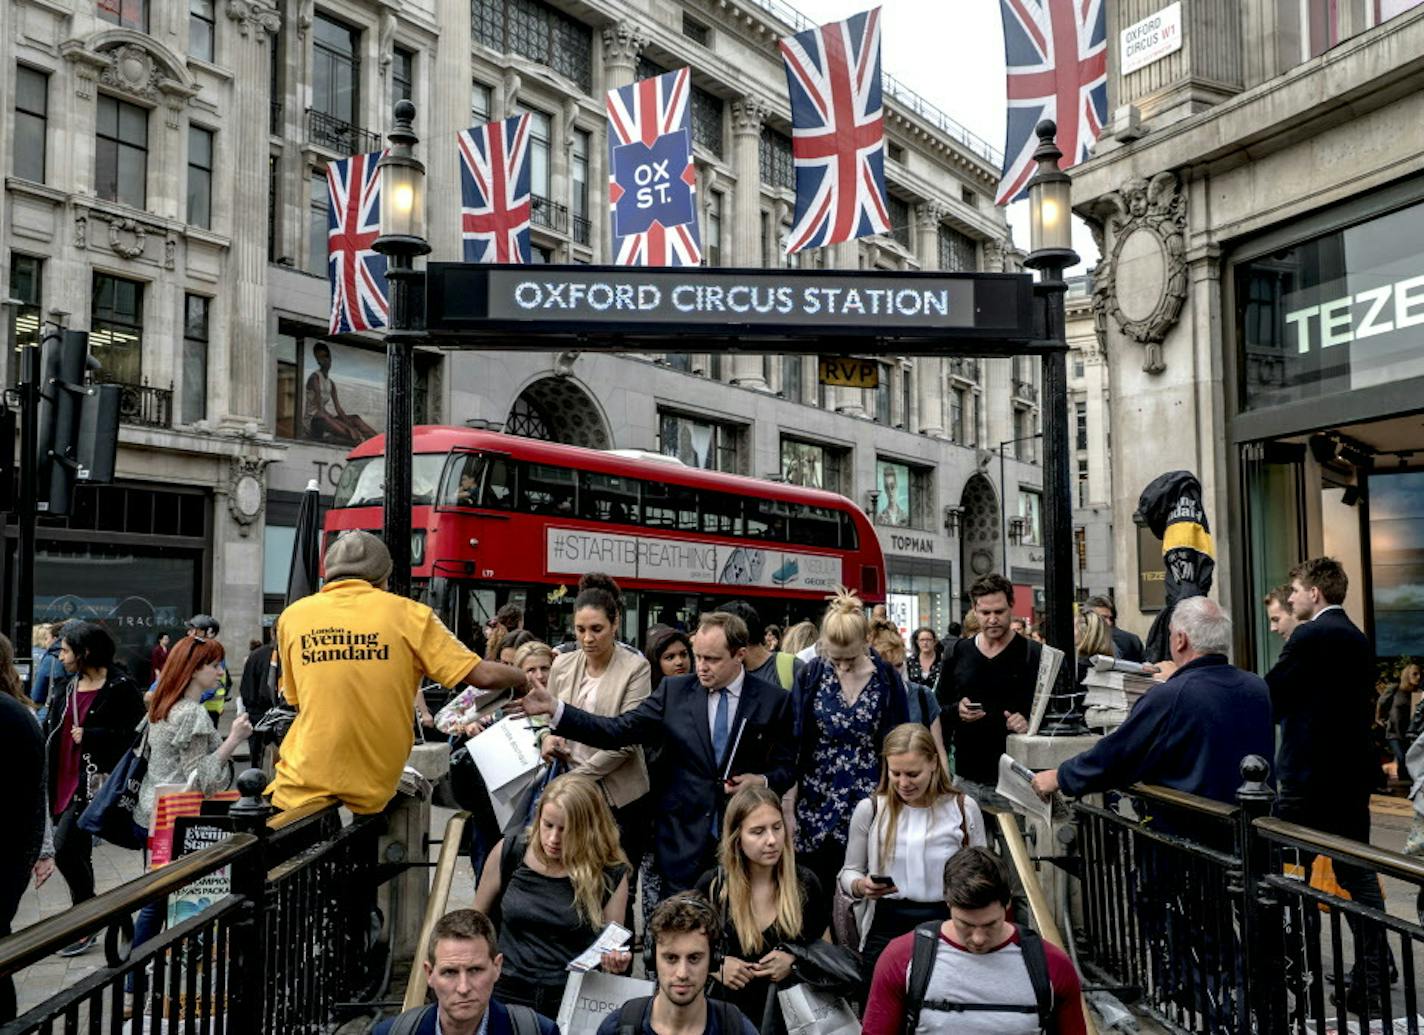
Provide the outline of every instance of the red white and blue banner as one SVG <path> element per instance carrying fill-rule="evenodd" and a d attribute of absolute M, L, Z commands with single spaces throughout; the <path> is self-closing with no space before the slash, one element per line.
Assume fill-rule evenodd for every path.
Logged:
<path fill-rule="evenodd" d="M 379 178 L 377 163 L 384 152 L 371 152 L 328 163 L 326 171 L 328 190 L 328 264 L 331 289 L 330 333 L 347 333 L 385 328 L 388 323 L 388 300 L 385 257 L 374 250 L 373 245 L 379 234 Z"/>
<path fill-rule="evenodd" d="M 1057 123 L 1057 143 L 1064 156 L 1059 166 L 1066 170 L 1087 159 L 1106 119 L 1106 86 L 1107 52 L 1105 10 L 1106 0 L 1000 0 L 1005 44 L 1008 109 L 1004 167 L 996 203 L 1002 206 L 1023 196 L 1036 166 L 1032 156 L 1037 146 L 1036 125 L 1045 118 Z"/>
<path fill-rule="evenodd" d="M 459 155 L 462 204 L 461 236 L 465 263 L 530 263 L 531 199 L 529 151 L 529 117 L 528 113 L 460 131 L 456 136 Z"/>
<path fill-rule="evenodd" d="M 689 70 L 684 68 L 607 92 L 606 109 L 609 126 L 609 194 L 614 262 L 619 265 L 650 266 L 695 266 L 701 263 L 700 238 L 696 205 L 696 178 L 692 155 L 689 102 L 690 85 Z"/>
<path fill-rule="evenodd" d="M 787 245 L 788 254 L 889 231 L 884 174 L 884 146 L 879 7 L 847 19 L 795 34 L 780 41 L 788 82 L 793 124 L 792 142 L 796 185 L 795 211 Z"/>

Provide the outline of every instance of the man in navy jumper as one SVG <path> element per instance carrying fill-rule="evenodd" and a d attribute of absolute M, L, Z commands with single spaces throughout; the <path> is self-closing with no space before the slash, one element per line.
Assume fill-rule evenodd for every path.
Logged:
<path fill-rule="evenodd" d="M 1178 603 L 1170 621 L 1170 647 L 1176 670 L 1163 684 L 1152 688 L 1137 701 L 1124 724 L 1057 769 L 1036 774 L 1035 789 L 1045 797 L 1057 790 L 1074 797 L 1140 783 L 1156 784 L 1233 805 L 1241 782 L 1240 763 L 1250 753 L 1270 758 L 1274 748 L 1270 696 L 1264 679 L 1230 665 L 1226 655 L 1232 638 L 1231 619 L 1216 603 L 1200 595 Z"/>

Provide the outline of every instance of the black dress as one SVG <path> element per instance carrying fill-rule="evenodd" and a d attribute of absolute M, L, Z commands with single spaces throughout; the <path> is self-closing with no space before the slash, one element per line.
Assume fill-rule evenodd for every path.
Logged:
<path fill-rule="evenodd" d="M 750 949 L 743 945 L 729 914 L 720 899 L 720 891 L 725 878 L 720 867 L 702 874 L 695 889 L 705 895 L 723 918 L 723 953 L 753 963 L 785 943 L 805 944 L 820 938 L 830 923 L 829 897 L 823 893 L 820 882 L 810 869 L 797 865 L 797 873 L 802 902 L 802 927 L 797 937 L 787 939 L 778 935 L 773 926 L 762 931 L 762 949 Z M 755 978 L 739 990 L 727 989 L 714 979 L 709 996 L 734 1003 L 763 1035 L 773 1035 L 786 1031 L 775 1002 L 775 992 L 799 983 L 793 974 L 778 986 L 766 978 Z"/>

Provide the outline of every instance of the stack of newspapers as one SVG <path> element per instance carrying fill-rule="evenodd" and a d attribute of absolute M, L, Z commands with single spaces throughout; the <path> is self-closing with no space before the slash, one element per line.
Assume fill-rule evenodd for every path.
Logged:
<path fill-rule="evenodd" d="M 1086 691 L 1084 702 L 1086 724 L 1093 729 L 1111 730 L 1123 724 L 1136 701 L 1156 683 L 1150 671 L 1141 664 L 1119 660 L 1103 655 L 1095 655 L 1090 660 L 1089 669 L 1083 680 Z"/>

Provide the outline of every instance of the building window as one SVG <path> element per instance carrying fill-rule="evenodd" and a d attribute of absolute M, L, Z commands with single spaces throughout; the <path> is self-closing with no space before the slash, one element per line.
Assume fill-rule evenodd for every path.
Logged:
<path fill-rule="evenodd" d="M 971 237 L 941 223 L 938 229 L 939 263 L 940 269 L 947 272 L 974 272 L 978 270 L 977 253 L 977 242 Z"/>
<path fill-rule="evenodd" d="M 145 286 L 140 282 L 94 272 L 92 284 L 92 306 L 90 340 L 91 352 L 102 366 L 97 378 L 105 382 L 132 385 L 142 385 L 143 294 Z"/>
<path fill-rule="evenodd" d="M 15 176 L 36 182 L 44 182 L 46 161 L 48 74 L 21 65 L 16 67 L 16 91 L 14 111 L 14 160 L 13 171 Z"/>
<path fill-rule="evenodd" d="M 794 164 L 791 137 L 765 126 L 761 130 L 759 153 L 761 181 L 773 187 L 783 187 L 794 191 L 795 185 Z"/>
<path fill-rule="evenodd" d="M 886 194 L 887 214 L 890 224 L 889 233 L 892 238 L 908 250 L 913 250 L 911 231 L 911 217 L 909 203 L 892 194 Z"/>
<path fill-rule="evenodd" d="M 43 291 L 43 259 L 11 252 L 8 297 L 20 303 L 10 307 L 11 340 L 18 346 L 37 344 L 41 338 Z M 5 383 L 13 385 L 16 381 L 15 358 L 8 352 L 3 361 Z"/>
<path fill-rule="evenodd" d="M 185 294 L 182 366 L 182 390 L 179 419 L 181 423 L 191 424 L 206 417 L 207 401 L 210 299 L 201 295 Z"/>
<path fill-rule="evenodd" d="M 517 54 L 550 68 L 573 82 L 586 92 L 592 90 L 592 32 L 589 26 L 538 0 L 471 0 L 472 35 L 475 41 L 500 52 Z"/>
<path fill-rule="evenodd" d="M 740 447 L 744 432 L 740 426 L 696 418 L 669 411 L 659 411 L 658 453 L 676 457 L 689 466 L 731 473 L 741 473 Z"/>
<path fill-rule="evenodd" d="M 409 100 L 413 98 L 413 86 L 415 55 L 410 51 L 396 46 L 393 51 L 391 70 L 391 101 L 392 105 L 401 100 Z"/>
<path fill-rule="evenodd" d="M 492 92 L 490 87 L 478 81 L 473 81 L 471 95 L 471 126 L 479 126 L 492 121 Z"/>
<path fill-rule="evenodd" d="M 191 225 L 203 228 L 211 228 L 211 212 L 213 157 L 213 132 L 196 126 L 189 128 L 187 200 L 187 222 Z"/>
<path fill-rule="evenodd" d="M 781 394 L 785 399 L 799 403 L 804 401 L 803 357 L 799 354 L 781 356 Z"/>
<path fill-rule="evenodd" d="M 317 12 L 314 19 L 312 110 L 348 125 L 355 125 L 358 106 L 360 31 Z"/>
<path fill-rule="evenodd" d="M 1087 408 L 1085 402 L 1075 402 L 1076 449 L 1085 451 L 1088 447 L 1088 433 Z"/>
<path fill-rule="evenodd" d="M 324 172 L 314 172 L 310 179 L 308 219 L 308 273 L 325 277 L 328 272 L 329 200 L 327 180 Z"/>
<path fill-rule="evenodd" d="M 96 13 L 100 19 L 122 27 L 134 29 L 141 32 L 148 32 L 148 13 L 146 0 L 97 0 Z"/>
<path fill-rule="evenodd" d="M 695 85 L 691 89 L 690 100 L 691 112 L 690 112 L 693 143 L 701 146 L 717 157 L 722 157 L 724 150 L 724 111 L 725 105 L 723 99 Z"/>
<path fill-rule="evenodd" d="M 143 209 L 146 202 L 148 112 L 143 108 L 100 94 L 97 107 L 96 160 L 96 189 L 99 197 Z"/>
<path fill-rule="evenodd" d="M 931 470 L 877 457 L 876 466 L 876 480 L 873 488 L 876 493 L 874 520 L 877 524 L 901 527 L 927 528 L 930 509 Z"/>
<path fill-rule="evenodd" d="M 682 21 L 682 35 L 705 47 L 710 46 L 711 30 L 709 26 L 694 19 L 684 13 Z"/>
<path fill-rule="evenodd" d="M 571 207 L 573 218 L 573 235 L 576 243 L 586 245 L 590 244 L 591 239 L 589 173 L 591 135 L 588 131 L 574 129 L 570 166 L 571 192 Z"/>
<path fill-rule="evenodd" d="M 1041 494 L 1037 491 L 1019 489 L 1019 516 L 1024 519 L 1024 532 L 1023 545 L 1037 546 L 1042 544 L 1042 503 Z"/>
<path fill-rule="evenodd" d="M 780 444 L 781 462 L 781 473 L 784 479 L 792 484 L 813 488 L 824 489 L 845 494 L 848 488 L 846 477 L 849 466 L 849 451 L 837 449 L 814 443 L 783 437 Z"/>
<path fill-rule="evenodd" d="M 210 62 L 215 59 L 215 23 L 214 0 L 189 0 L 189 55 L 194 58 Z"/>
<path fill-rule="evenodd" d="M 706 210 L 703 242 L 704 260 L 708 266 L 717 266 L 721 264 L 723 204 L 724 194 L 716 190 L 709 192 Z"/>
<path fill-rule="evenodd" d="M 961 388 L 952 388 L 949 397 L 950 408 L 948 433 L 951 441 L 957 443 L 964 443 L 964 437 L 963 430 L 965 390 Z"/>

